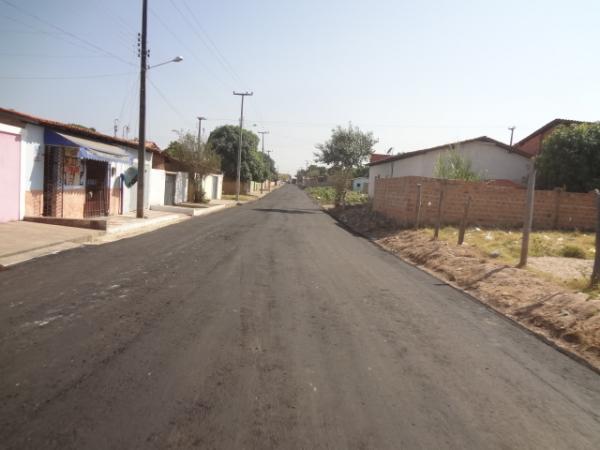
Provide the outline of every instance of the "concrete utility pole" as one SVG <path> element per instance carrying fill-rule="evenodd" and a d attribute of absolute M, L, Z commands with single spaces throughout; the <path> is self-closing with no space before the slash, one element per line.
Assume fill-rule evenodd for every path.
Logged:
<path fill-rule="evenodd" d="M 268 132 L 270 131 L 260 131 L 257 133 L 261 134 L 261 141 L 262 149 L 262 153 L 265 153 L 265 135 L 270 133 Z"/>
<path fill-rule="evenodd" d="M 511 132 L 510 141 L 510 145 L 512 148 L 513 143 L 513 139 L 514 131 L 516 128 L 516 126 L 512 125 L 514 126 L 512 126 L 508 128 Z"/>
<path fill-rule="evenodd" d="M 271 175 L 270 156 L 270 152 L 271 154 L 272 150 L 269 150 L 268 149 L 267 154 L 269 156 L 268 175 L 268 190 L 270 193 Z M 264 153 L 264 148 L 263 151 Z"/>
<path fill-rule="evenodd" d="M 114 119 L 114 127 L 113 125 L 114 137 L 116 138 L 118 134 L 118 129 L 119 119 L 117 118 L 118 119 Z"/>
<path fill-rule="evenodd" d="M 205 117 L 199 116 L 197 118 L 199 122 L 198 127 L 198 145 L 200 145 L 201 139 L 201 124 L 203 120 L 207 120 Z"/>
<path fill-rule="evenodd" d="M 139 123 L 138 146 L 138 166 L 137 197 L 136 218 L 144 218 L 144 200 L 145 178 L 144 174 L 145 170 L 145 127 L 146 105 L 146 81 L 147 59 L 147 11 L 148 7 L 147 0 L 143 0 L 142 11 L 142 26 L 140 46 L 140 86 Z"/>
<path fill-rule="evenodd" d="M 247 92 L 239 93 L 234 91 L 233 95 L 241 96 L 241 104 L 240 127 L 240 133 L 238 151 L 237 165 L 236 188 L 236 201 L 239 202 L 240 187 L 241 177 L 241 157 L 243 134 L 243 122 L 244 100 L 245 96 L 252 96 L 254 92 Z"/>

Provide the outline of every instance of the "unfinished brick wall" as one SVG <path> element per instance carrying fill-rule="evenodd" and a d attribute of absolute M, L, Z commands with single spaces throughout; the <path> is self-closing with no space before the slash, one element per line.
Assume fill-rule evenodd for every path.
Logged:
<path fill-rule="evenodd" d="M 443 224 L 459 224 L 462 216 L 467 195 L 471 197 L 469 216 L 469 224 L 492 227 L 521 227 L 523 223 L 526 192 L 525 188 L 498 185 L 488 182 L 468 182 L 456 180 L 443 180 L 420 177 L 399 177 L 376 179 L 373 203 L 373 209 L 405 226 L 415 225 L 417 205 L 417 185 L 421 183 L 422 191 L 421 224 L 432 225 L 436 222 L 439 197 L 442 185 L 445 189 L 442 213 Z M 533 227 L 539 229 L 573 229 L 590 230 L 595 228 L 596 218 L 596 202 L 594 193 L 569 193 L 558 190 L 550 191 L 537 190 L 535 194 Z"/>

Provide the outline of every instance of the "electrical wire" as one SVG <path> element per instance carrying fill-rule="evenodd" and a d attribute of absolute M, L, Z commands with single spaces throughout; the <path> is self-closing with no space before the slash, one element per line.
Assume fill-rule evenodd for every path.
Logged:
<path fill-rule="evenodd" d="M 155 90 L 157 94 L 158 94 L 171 110 L 181 118 L 184 123 L 185 121 L 188 125 L 192 122 L 188 122 L 189 119 L 186 118 L 168 99 L 156 85 L 150 78 L 147 78 L 147 80 L 150 84 Z"/>
<path fill-rule="evenodd" d="M 69 36 L 83 43 L 96 50 L 106 54 L 119 61 L 125 64 L 130 65 L 135 65 L 117 55 L 89 41 L 88 40 L 66 30 L 38 16 L 7 0 L 0 0 L 4 3 L 8 5 L 25 15 L 31 17 L 40 22 Z"/>
<path fill-rule="evenodd" d="M 220 83 L 224 88 L 229 90 L 233 90 L 231 87 L 226 85 L 221 78 L 217 76 L 212 71 L 197 54 L 194 50 L 187 45 L 184 41 L 180 39 L 152 8 L 150 8 L 150 12 L 158 21 L 169 34 L 191 54 L 210 76 Z"/>
<path fill-rule="evenodd" d="M 86 79 L 103 78 L 124 76 L 126 75 L 130 75 L 134 72 L 125 72 L 123 73 L 99 74 L 94 75 L 66 76 L 4 76 L 0 75 L 0 79 L 7 80 L 65 80 Z"/>

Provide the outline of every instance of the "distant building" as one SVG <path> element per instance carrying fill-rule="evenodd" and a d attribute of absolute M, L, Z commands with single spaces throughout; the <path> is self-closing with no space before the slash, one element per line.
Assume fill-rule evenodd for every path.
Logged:
<path fill-rule="evenodd" d="M 352 181 L 352 191 L 356 192 L 367 193 L 369 181 L 369 178 L 365 177 L 357 177 L 359 178 L 354 178 Z"/>
<path fill-rule="evenodd" d="M 476 138 L 382 158 L 369 163 L 369 176 L 368 189 L 369 197 L 373 197 L 376 179 L 380 178 L 412 176 L 434 177 L 436 163 L 439 157 L 451 148 L 471 161 L 473 170 L 485 180 L 505 180 L 522 185 L 526 179 L 530 162 L 529 155 L 518 148 L 514 148 L 486 136 Z"/>
<path fill-rule="evenodd" d="M 585 123 L 590 123 L 588 122 L 584 122 L 557 118 L 553 120 L 524 138 L 513 146 L 530 156 L 536 156 L 541 153 L 543 140 L 553 132 L 559 125 L 569 125 Z"/>

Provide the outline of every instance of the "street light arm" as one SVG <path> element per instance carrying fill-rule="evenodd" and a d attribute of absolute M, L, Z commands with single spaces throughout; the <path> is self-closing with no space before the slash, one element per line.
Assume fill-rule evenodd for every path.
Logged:
<path fill-rule="evenodd" d="M 165 65 L 171 63 L 175 63 L 183 61 L 183 57 L 179 56 L 176 56 L 176 57 L 168 61 L 163 62 L 152 66 L 148 66 L 147 69 L 151 69 L 160 66 Z"/>

